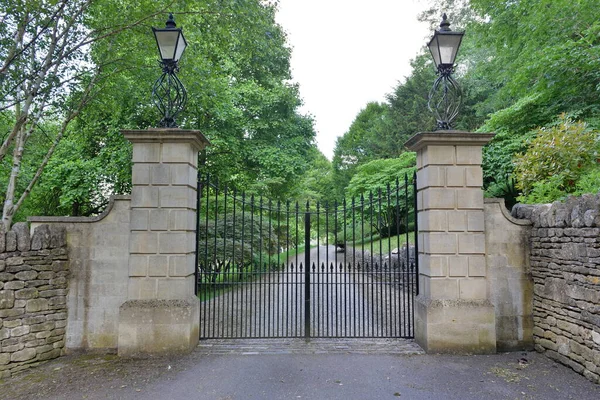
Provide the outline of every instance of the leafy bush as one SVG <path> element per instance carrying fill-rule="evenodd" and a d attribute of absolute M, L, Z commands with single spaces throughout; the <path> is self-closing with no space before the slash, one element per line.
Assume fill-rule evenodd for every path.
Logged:
<path fill-rule="evenodd" d="M 568 117 L 562 114 L 556 124 L 547 128 L 541 128 L 536 131 L 536 137 L 531 142 L 525 153 L 516 155 L 514 159 L 515 167 L 516 186 L 522 193 L 518 200 L 525 202 L 549 202 L 576 192 L 580 179 L 598 168 L 597 163 L 599 141 L 597 131 L 591 129 L 583 122 L 574 122 Z M 596 181 L 593 174 L 582 183 L 588 190 L 597 191 L 592 186 Z M 579 190 L 584 189 L 581 185 Z"/>

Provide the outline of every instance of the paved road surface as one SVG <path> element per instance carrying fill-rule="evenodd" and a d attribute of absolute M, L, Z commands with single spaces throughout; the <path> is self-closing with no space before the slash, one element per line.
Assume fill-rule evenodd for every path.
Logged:
<path fill-rule="evenodd" d="M 229 354 L 212 353 L 204 347 L 187 356 L 166 359 L 122 360 L 114 356 L 83 356 L 62 358 L 0 383 L 0 399 L 20 400 L 41 399 L 100 399 L 141 399 L 148 400 L 181 399 L 236 400 L 259 399 L 269 400 L 288 399 L 318 400 L 391 399 L 528 399 L 577 400 L 600 399 L 600 385 L 595 385 L 571 370 L 536 353 L 511 353 L 487 356 L 407 355 L 395 350 L 410 346 L 402 341 L 393 346 L 378 338 L 379 344 L 364 348 L 368 354 L 363 354 L 361 342 L 345 340 L 328 343 L 306 344 L 303 340 L 287 341 L 239 341 L 229 345 Z"/>

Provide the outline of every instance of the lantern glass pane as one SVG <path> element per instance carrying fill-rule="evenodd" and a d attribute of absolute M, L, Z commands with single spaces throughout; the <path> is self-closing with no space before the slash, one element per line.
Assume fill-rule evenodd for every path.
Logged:
<path fill-rule="evenodd" d="M 155 33 L 156 38 L 159 48 L 162 60 L 170 60 L 174 59 L 175 53 L 178 37 L 180 32 L 177 30 L 156 30 Z"/>
<path fill-rule="evenodd" d="M 438 35 L 440 63 L 443 64 L 453 65 L 454 64 L 457 53 L 463 35 L 450 34 L 452 35 Z"/>
<path fill-rule="evenodd" d="M 434 60 L 435 65 L 436 67 L 440 64 L 440 60 L 439 45 L 437 39 L 437 33 L 432 39 L 428 45 L 429 49 Z"/>
<path fill-rule="evenodd" d="M 183 33 L 180 33 L 178 40 L 175 54 L 174 61 L 179 61 L 184 51 L 187 46 L 187 43 L 183 35 Z"/>

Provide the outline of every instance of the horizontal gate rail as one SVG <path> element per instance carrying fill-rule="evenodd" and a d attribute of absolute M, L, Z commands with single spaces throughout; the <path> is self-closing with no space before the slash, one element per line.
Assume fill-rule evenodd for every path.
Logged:
<path fill-rule="evenodd" d="M 267 200 L 263 196 L 248 195 L 218 184 L 209 177 L 199 177 L 198 189 L 197 294 L 201 301 L 201 338 L 226 338 L 343 337 L 414 338 L 414 298 L 418 291 L 417 223 L 415 208 L 415 178 L 406 176 L 403 182 L 368 195 L 332 204 L 305 204 Z"/>

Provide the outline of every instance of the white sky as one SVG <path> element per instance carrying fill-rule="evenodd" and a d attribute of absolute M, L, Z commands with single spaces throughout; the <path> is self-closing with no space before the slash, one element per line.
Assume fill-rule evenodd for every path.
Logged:
<path fill-rule="evenodd" d="M 300 93 L 304 101 L 302 112 L 315 116 L 318 147 L 328 158 L 332 158 L 336 139 L 347 131 L 357 114 L 370 101 L 384 101 L 386 94 L 391 92 L 398 82 L 410 73 L 410 62 L 431 35 L 426 24 L 417 22 L 417 13 L 426 6 L 424 0 L 281 0 L 276 20 L 288 34 L 288 42 L 293 50 L 291 62 L 293 78 L 300 86 Z"/>

